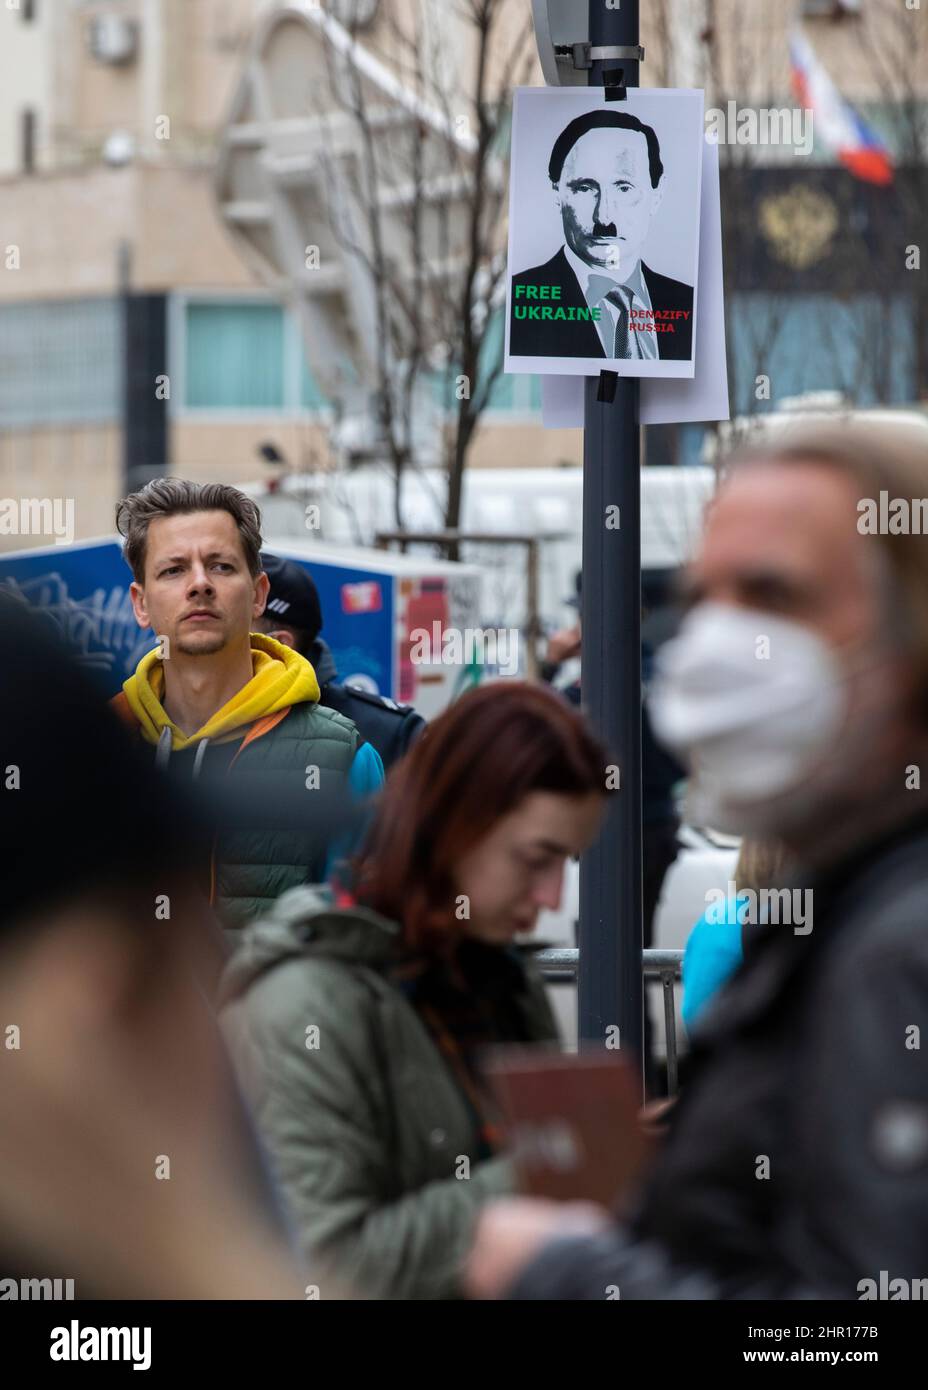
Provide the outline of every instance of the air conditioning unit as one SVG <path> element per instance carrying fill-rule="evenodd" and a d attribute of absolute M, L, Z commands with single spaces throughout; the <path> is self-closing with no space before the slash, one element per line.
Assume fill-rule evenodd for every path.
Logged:
<path fill-rule="evenodd" d="M 845 16 L 859 14 L 861 10 L 861 0 L 801 0 L 800 13 L 805 17 L 829 17 L 835 19 L 840 19 Z"/>
<path fill-rule="evenodd" d="M 118 14 L 97 15 L 90 19 L 88 28 L 89 48 L 92 56 L 100 62 L 112 65 L 123 65 L 132 62 L 136 57 L 138 45 L 138 26 L 134 19 Z"/>

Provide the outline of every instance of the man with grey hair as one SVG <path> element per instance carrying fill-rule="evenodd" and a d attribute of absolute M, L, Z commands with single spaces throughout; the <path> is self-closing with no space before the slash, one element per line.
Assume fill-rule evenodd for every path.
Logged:
<path fill-rule="evenodd" d="M 870 500 L 886 495 L 911 501 L 928 493 L 928 450 L 922 430 L 855 424 L 797 432 L 739 461 L 709 511 L 704 541 L 687 579 L 689 611 L 676 640 L 665 648 L 651 702 L 658 735 L 690 759 L 704 818 L 718 827 L 780 840 L 800 864 L 798 879 L 814 898 L 814 930 L 806 935 L 769 924 L 749 943 L 743 965 L 699 1023 L 671 1129 L 625 1226 L 613 1226 L 605 1212 L 525 1202 L 488 1208 L 471 1260 L 471 1289 L 479 1295 L 530 1298 L 630 1298 L 825 1297 L 867 1298 L 928 1268 L 928 1070 L 919 1050 L 928 1025 L 928 818 L 920 777 L 928 768 L 928 555 L 922 537 L 897 529 L 874 535 L 858 523 Z"/>
<path fill-rule="evenodd" d="M 310 662 L 291 648 L 253 630 L 265 607 L 270 583 L 261 565 L 260 511 L 248 497 L 229 485 L 161 478 L 120 502 L 116 519 L 134 577 L 130 592 L 138 626 L 153 629 L 158 643 L 141 661 L 115 701 L 117 712 L 154 748 L 161 763 L 188 766 L 192 778 L 206 772 L 234 797 L 245 785 L 258 798 L 257 824 L 226 829 L 214 848 L 209 875 L 210 895 L 228 925 L 238 926 L 263 912 L 287 889 L 327 877 L 339 849 L 319 803 L 368 795 L 384 781 L 378 753 L 361 738 L 353 722 L 319 704 L 320 687 Z M 261 818 L 276 799 L 298 810 L 292 824 L 272 826 Z"/>

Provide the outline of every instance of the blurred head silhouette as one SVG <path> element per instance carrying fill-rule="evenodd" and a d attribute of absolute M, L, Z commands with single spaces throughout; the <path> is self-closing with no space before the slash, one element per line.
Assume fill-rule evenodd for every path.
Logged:
<path fill-rule="evenodd" d="M 0 1068 L 0 1264 L 25 1276 L 74 1278 L 77 1297 L 283 1296 L 295 1290 L 224 1055 L 203 990 L 220 967 L 211 920 L 193 888 L 190 871 L 199 835 L 194 819 L 138 752 L 49 625 L 20 603 L 0 597 L 0 837 L 7 867 L 0 907 Z M 237 1256 L 255 1259 L 277 1294 L 264 1294 Z"/>
<path fill-rule="evenodd" d="M 898 424 L 872 425 L 858 422 L 802 428 L 735 458 L 708 515 L 703 542 L 686 580 L 689 611 L 677 639 L 664 647 L 651 709 L 660 736 L 689 754 L 704 797 L 705 818 L 723 828 L 781 838 L 803 856 L 920 809 L 909 771 L 928 747 L 928 558 L 924 536 L 909 529 L 870 528 L 871 505 L 880 495 L 908 500 L 928 496 L 928 445 L 923 431 Z"/>

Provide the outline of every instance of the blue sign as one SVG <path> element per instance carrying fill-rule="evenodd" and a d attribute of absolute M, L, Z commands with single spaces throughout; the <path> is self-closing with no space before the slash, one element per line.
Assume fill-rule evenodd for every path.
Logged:
<path fill-rule="evenodd" d="M 340 681 L 354 680 L 377 693 L 393 696 L 394 692 L 393 575 L 317 561 L 288 554 L 284 546 L 273 549 L 277 553 L 300 564 L 311 574 L 318 590 L 323 617 L 322 636 L 331 649 Z"/>
<path fill-rule="evenodd" d="M 66 547 L 51 547 L 0 557 L 0 593 L 11 593 L 40 609 L 80 659 L 81 663 L 98 675 L 108 695 L 116 694 L 146 652 L 155 644 L 152 630 L 142 632 L 136 623 L 129 593 L 132 576 L 116 541 L 106 541 Z"/>

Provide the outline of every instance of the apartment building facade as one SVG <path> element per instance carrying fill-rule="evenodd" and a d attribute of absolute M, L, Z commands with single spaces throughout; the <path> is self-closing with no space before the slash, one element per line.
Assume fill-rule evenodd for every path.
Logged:
<path fill-rule="evenodd" d="M 77 499 L 76 535 L 86 537 L 110 531 L 114 502 L 125 488 L 167 468 L 197 478 L 253 479 L 261 474 L 260 447 L 269 442 L 297 469 L 329 466 L 331 411 L 308 367 L 298 320 L 282 296 L 259 281 L 230 239 L 218 214 L 213 184 L 217 142 L 256 26 L 275 4 L 267 0 L 0 0 L 0 495 L 71 495 Z M 750 392 L 757 360 L 767 360 L 775 398 L 811 387 L 846 384 L 865 400 L 880 391 L 856 380 L 842 314 L 867 333 L 861 305 L 880 310 L 888 400 L 916 400 L 921 390 L 913 283 L 897 263 L 875 262 L 873 283 L 861 285 L 859 266 L 840 257 L 848 218 L 863 241 L 882 239 L 887 206 L 836 168 L 832 154 L 817 144 L 807 159 L 788 149 L 733 149 L 723 155 L 723 209 L 730 205 L 737 236 L 729 239 L 729 324 L 734 400 Z M 890 9 L 889 0 L 861 0 L 826 6 L 807 0 L 774 7 L 761 0 L 659 0 L 642 8 L 643 82 L 704 85 L 711 102 L 790 103 L 787 29 L 800 20 L 841 88 L 898 144 L 899 113 L 907 98 L 914 131 L 924 108 L 924 67 L 906 66 L 921 49 L 926 13 L 912 10 L 908 58 L 895 56 L 907 30 L 882 28 L 880 63 L 863 39 Z M 579 460 L 579 432 L 541 429 L 539 380 L 526 376 L 501 379 L 470 455 L 472 466 L 552 465 Z M 418 7 L 447 57 L 450 83 L 467 61 L 460 34 L 448 31 L 448 7 L 425 0 L 324 0 L 332 16 L 359 20 L 359 41 L 388 54 L 390 21 L 405 8 Z M 824 301 L 833 324 L 834 357 L 813 361 L 803 350 Z M 680 435 L 676 458 L 695 458 L 700 431 Z M 514 26 L 527 4 L 510 0 Z"/>

